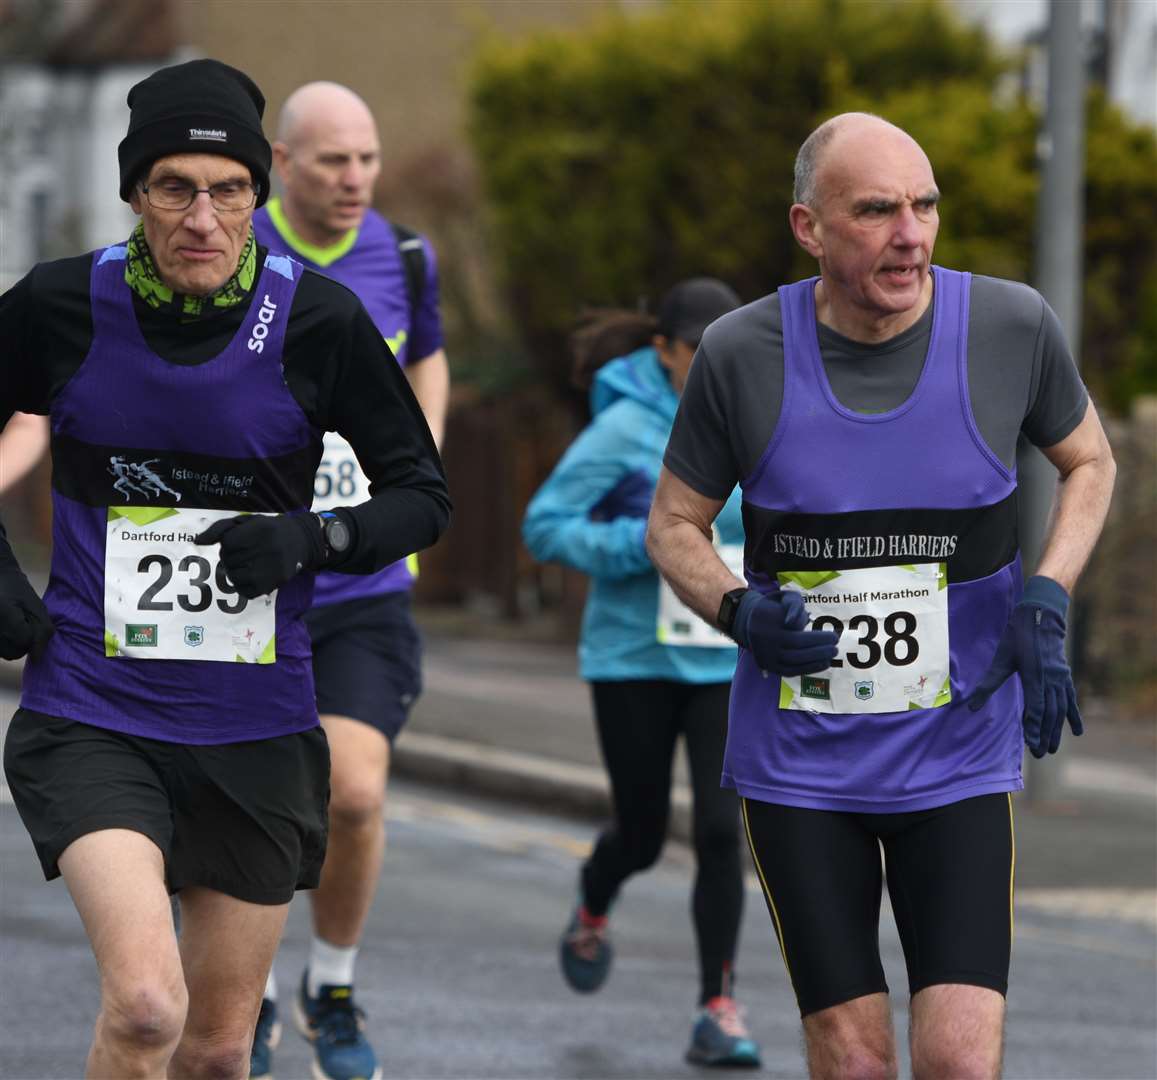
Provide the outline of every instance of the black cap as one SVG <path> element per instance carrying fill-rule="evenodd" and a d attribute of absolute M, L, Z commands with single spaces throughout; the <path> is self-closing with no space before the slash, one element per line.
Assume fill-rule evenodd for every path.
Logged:
<path fill-rule="evenodd" d="M 167 155 L 187 153 L 211 153 L 235 159 L 249 168 L 254 184 L 259 185 L 258 207 L 268 198 L 272 152 L 261 125 L 266 100 L 256 85 L 245 73 L 213 59 L 200 59 L 158 70 L 131 88 L 126 99 L 131 111 L 128 131 L 118 148 L 121 198 L 128 202 L 131 189 L 156 160 Z"/>
<path fill-rule="evenodd" d="M 707 276 L 684 280 L 669 290 L 659 304 L 657 332 L 669 339 L 676 339 L 697 347 L 707 326 L 721 316 L 739 307 L 741 302 L 736 293 L 722 281 Z"/>

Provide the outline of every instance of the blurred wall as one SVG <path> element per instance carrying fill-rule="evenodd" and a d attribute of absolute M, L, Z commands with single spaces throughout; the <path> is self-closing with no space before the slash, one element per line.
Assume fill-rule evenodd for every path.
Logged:
<path fill-rule="evenodd" d="M 266 128 L 272 133 L 280 106 L 293 89 L 309 80 L 326 79 L 342 82 L 363 96 L 377 115 L 387 162 L 419 154 L 429 144 L 462 139 L 465 114 L 465 67 L 477 45 L 489 33 L 510 36 L 541 29 L 573 27 L 616 5 L 615 0 L 307 0 L 281 0 L 277 3 L 230 0 L 202 0 L 177 5 L 178 37 L 182 44 L 247 70 L 267 96 Z"/>

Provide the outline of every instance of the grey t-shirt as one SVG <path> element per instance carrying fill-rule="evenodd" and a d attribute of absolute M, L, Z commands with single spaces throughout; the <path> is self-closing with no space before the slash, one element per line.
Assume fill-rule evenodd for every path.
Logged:
<path fill-rule="evenodd" d="M 663 463 L 700 495 L 724 500 L 737 482 L 753 473 L 778 424 L 784 383 L 783 333 L 778 294 L 772 294 L 722 317 L 709 327 L 701 343 L 684 390 Z M 971 282 L 967 360 L 970 403 L 981 437 L 1008 468 L 1015 462 L 1017 437 L 1021 430 L 1037 446 L 1048 447 L 1067 437 L 1083 418 L 1088 398 L 1057 317 L 1038 292 L 1021 283 L 974 275 Z M 834 395 L 846 408 L 869 414 L 897 408 L 913 391 L 919 379 L 931 337 L 933 305 L 917 323 L 892 339 L 872 346 L 851 340 L 820 324 L 817 328 L 821 355 Z"/>

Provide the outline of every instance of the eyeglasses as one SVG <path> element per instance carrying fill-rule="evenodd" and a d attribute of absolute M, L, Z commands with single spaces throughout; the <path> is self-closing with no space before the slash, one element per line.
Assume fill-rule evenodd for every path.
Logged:
<path fill-rule="evenodd" d="M 208 193 L 212 207 L 221 212 L 243 211 L 253 206 L 260 191 L 260 186 L 246 181 L 223 181 L 202 189 L 185 180 L 168 176 L 151 184 L 140 184 L 140 189 L 151 207 L 166 210 L 184 210 L 189 208 L 201 192 Z"/>

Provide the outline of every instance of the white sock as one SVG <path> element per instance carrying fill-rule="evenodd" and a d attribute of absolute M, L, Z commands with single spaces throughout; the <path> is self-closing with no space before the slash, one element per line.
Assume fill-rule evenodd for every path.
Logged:
<path fill-rule="evenodd" d="M 266 986 L 263 994 L 263 998 L 273 1001 L 277 1001 L 277 988 L 276 979 L 272 968 L 267 977 Z"/>
<path fill-rule="evenodd" d="M 334 946 L 314 935 L 311 939 L 308 964 L 307 989 L 310 997 L 316 997 L 322 985 L 344 986 L 352 984 L 358 946 L 344 947 Z"/>

